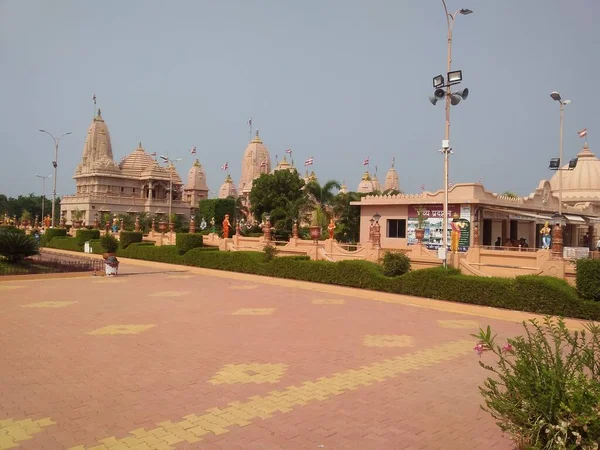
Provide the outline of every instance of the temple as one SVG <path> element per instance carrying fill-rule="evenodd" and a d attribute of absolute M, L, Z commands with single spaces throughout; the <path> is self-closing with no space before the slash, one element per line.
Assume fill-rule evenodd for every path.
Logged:
<path fill-rule="evenodd" d="M 76 181 L 76 194 L 66 195 L 61 199 L 61 215 L 69 224 L 75 218 L 89 224 L 104 214 L 137 214 L 166 215 L 169 211 L 169 193 L 172 185 L 171 211 L 175 214 L 189 216 L 192 209 L 196 207 L 199 200 L 207 197 L 208 191 L 204 170 L 197 160 L 189 171 L 187 183 L 184 185 L 173 164 L 163 168 L 139 143 L 137 148 L 118 163 L 114 161 L 110 133 L 99 109 L 88 130 L 81 160 L 76 169 L 74 177 Z"/>

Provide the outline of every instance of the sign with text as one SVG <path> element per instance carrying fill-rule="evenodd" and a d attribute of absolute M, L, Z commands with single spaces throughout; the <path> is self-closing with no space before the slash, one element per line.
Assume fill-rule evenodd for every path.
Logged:
<path fill-rule="evenodd" d="M 422 205 L 423 213 L 426 218 L 443 218 L 443 204 L 432 204 L 430 205 Z M 451 218 L 455 213 L 460 215 L 461 211 L 460 205 L 456 204 L 448 204 L 448 217 Z M 416 218 L 418 213 L 419 205 L 408 205 L 408 218 Z"/>

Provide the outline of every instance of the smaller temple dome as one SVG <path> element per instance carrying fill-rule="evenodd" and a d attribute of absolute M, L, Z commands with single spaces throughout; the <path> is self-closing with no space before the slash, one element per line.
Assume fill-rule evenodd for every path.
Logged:
<path fill-rule="evenodd" d="M 559 177 L 562 176 L 562 181 L 563 201 L 572 203 L 575 202 L 585 202 L 587 201 L 596 202 L 600 201 L 600 160 L 590 150 L 586 141 L 581 152 L 577 154 L 578 161 L 576 167 L 572 170 L 563 170 L 558 172 L 551 178 L 550 182 L 553 193 L 557 193 L 559 189 Z M 567 169 L 569 165 L 565 165 L 562 169 Z"/>
<path fill-rule="evenodd" d="M 314 171 L 311 171 L 309 175 L 309 173 L 308 170 L 306 170 L 304 178 L 305 184 L 307 184 L 311 182 L 318 182 L 318 180 L 316 175 Z"/>
<path fill-rule="evenodd" d="M 198 159 L 197 158 L 188 173 L 187 185 L 186 183 L 185 188 L 187 190 L 199 190 L 208 191 L 205 171 L 204 170 Z"/>
<path fill-rule="evenodd" d="M 150 154 L 146 153 L 140 141 L 137 149 L 128 155 L 119 163 L 119 167 L 125 175 L 139 177 L 144 170 L 157 164 Z"/>
<path fill-rule="evenodd" d="M 368 171 L 365 171 L 365 172 L 362 177 L 361 181 L 358 186 L 357 192 L 360 193 L 371 193 L 375 191 L 375 186 Z"/>
<path fill-rule="evenodd" d="M 381 189 L 379 181 L 376 173 L 375 173 L 372 178 L 373 188 L 376 191 L 381 191 Z"/>
<path fill-rule="evenodd" d="M 295 167 L 289 162 L 288 162 L 286 157 L 285 154 L 281 162 L 279 162 L 273 172 L 277 171 L 282 170 L 296 171 Z"/>
<path fill-rule="evenodd" d="M 347 194 L 348 192 L 347 186 L 345 182 L 346 181 L 342 181 L 341 187 L 340 188 L 339 193 L 343 194 Z"/>
<path fill-rule="evenodd" d="M 237 191 L 233 180 L 229 174 L 228 174 L 224 182 L 219 189 L 218 198 L 223 199 L 230 197 L 237 197 Z"/>
<path fill-rule="evenodd" d="M 391 167 L 387 172 L 384 184 L 384 190 L 394 190 L 399 191 L 399 177 L 397 172 L 394 166 L 395 164 L 395 157 L 392 161 Z"/>

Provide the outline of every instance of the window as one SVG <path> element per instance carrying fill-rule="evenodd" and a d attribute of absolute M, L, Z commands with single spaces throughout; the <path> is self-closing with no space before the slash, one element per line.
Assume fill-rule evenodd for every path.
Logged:
<path fill-rule="evenodd" d="M 406 238 L 406 219 L 387 219 L 387 238 Z"/>
<path fill-rule="evenodd" d="M 134 193 L 136 193 L 136 188 L 133 188 L 132 191 Z"/>
<path fill-rule="evenodd" d="M 121 187 L 120 190 L 122 192 L 124 192 L 124 187 Z"/>

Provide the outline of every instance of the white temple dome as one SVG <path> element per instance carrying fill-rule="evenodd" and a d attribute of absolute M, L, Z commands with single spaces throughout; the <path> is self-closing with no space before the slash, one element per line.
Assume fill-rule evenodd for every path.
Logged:
<path fill-rule="evenodd" d="M 123 172 L 124 174 L 133 176 L 140 177 L 143 171 L 148 168 L 153 166 L 157 163 L 150 154 L 146 153 L 140 141 L 138 148 L 128 155 L 120 162 L 119 167 Z"/>
<path fill-rule="evenodd" d="M 361 181 L 358 186 L 357 192 L 360 193 L 370 193 L 376 190 L 373 182 L 367 170 L 363 175 Z"/>
<path fill-rule="evenodd" d="M 587 143 L 585 143 L 582 150 L 577 155 L 578 161 L 575 169 L 558 171 L 550 180 L 551 188 L 553 193 L 558 193 L 559 187 L 559 177 L 562 173 L 562 196 L 564 202 L 586 202 L 584 201 L 596 202 L 600 202 L 600 160 L 590 151 Z M 563 169 L 569 168 L 566 164 Z"/>

